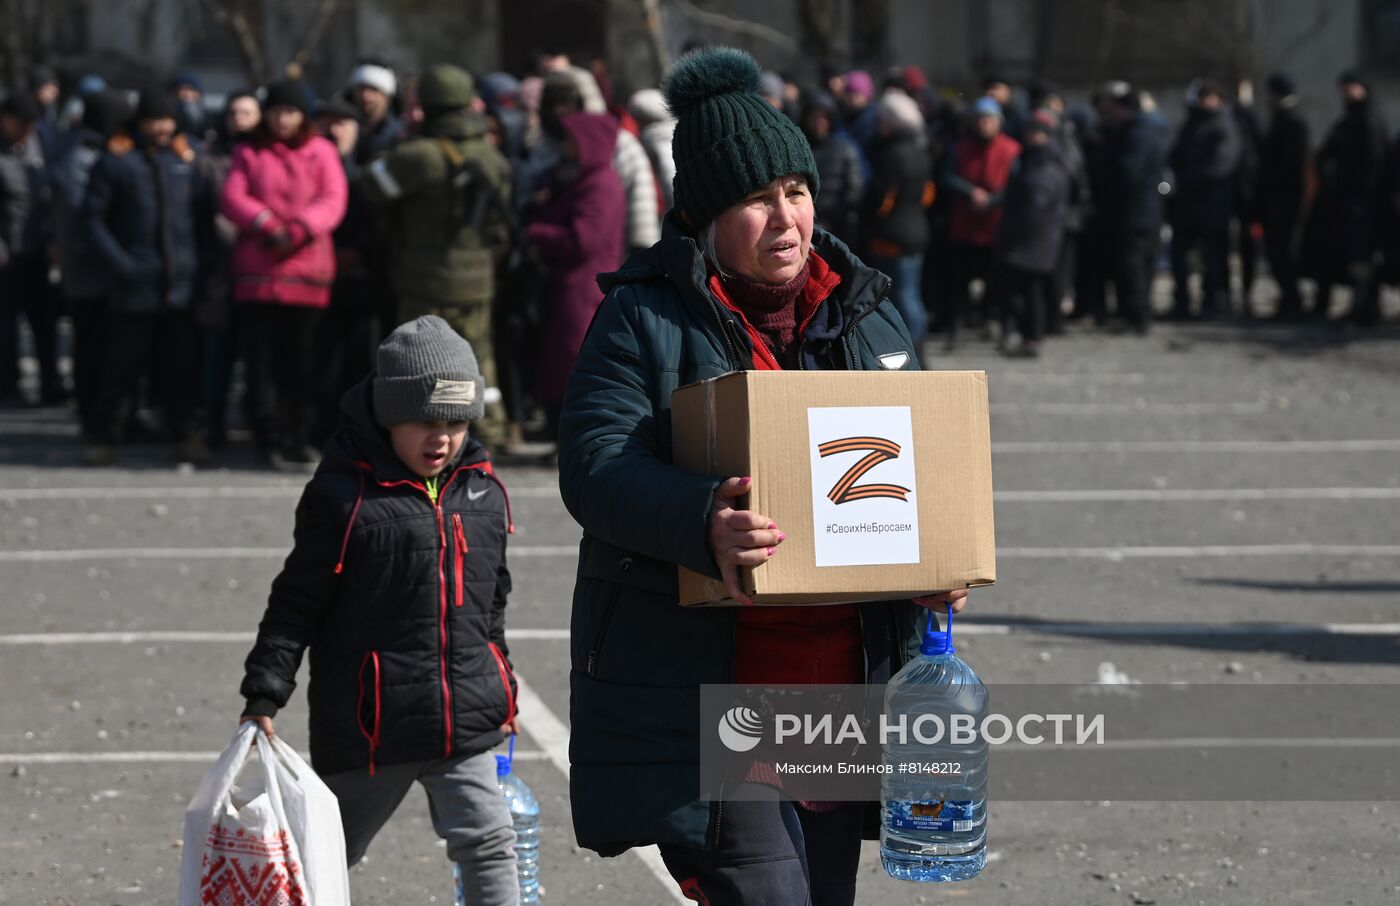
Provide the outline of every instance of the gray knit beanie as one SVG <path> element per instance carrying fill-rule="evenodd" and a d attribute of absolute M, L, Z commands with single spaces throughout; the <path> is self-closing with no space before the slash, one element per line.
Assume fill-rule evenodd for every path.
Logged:
<path fill-rule="evenodd" d="M 409 421 L 479 421 L 484 413 L 486 387 L 470 344 L 438 316 L 426 315 L 400 325 L 378 346 L 377 370 L 372 389 L 376 421 L 386 429 Z"/>

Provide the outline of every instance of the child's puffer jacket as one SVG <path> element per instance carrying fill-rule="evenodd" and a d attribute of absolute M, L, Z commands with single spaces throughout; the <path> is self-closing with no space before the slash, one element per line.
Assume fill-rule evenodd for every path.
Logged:
<path fill-rule="evenodd" d="M 247 714 L 273 714 L 289 700 L 303 652 L 310 646 L 310 745 L 314 768 L 324 774 L 476 753 L 501 742 L 500 726 L 515 714 L 516 684 L 505 641 L 504 610 L 511 583 L 505 560 L 507 533 L 512 530 L 508 498 L 483 447 L 469 438 L 456 461 L 441 473 L 436 504 L 423 481 L 398 460 L 371 410 L 371 375 L 342 398 L 345 420 L 298 504 L 294 547 L 273 586 L 241 687 Z"/>

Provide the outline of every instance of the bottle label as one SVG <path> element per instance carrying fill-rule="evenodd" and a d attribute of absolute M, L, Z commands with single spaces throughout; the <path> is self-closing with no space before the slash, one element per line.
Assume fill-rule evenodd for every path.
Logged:
<path fill-rule="evenodd" d="M 969 800 L 940 800 L 936 801 L 900 802 L 890 803 L 891 812 L 888 822 L 889 829 L 905 831 L 949 831 L 953 832 L 970 831 L 977 825 L 973 813 L 973 802 Z"/>

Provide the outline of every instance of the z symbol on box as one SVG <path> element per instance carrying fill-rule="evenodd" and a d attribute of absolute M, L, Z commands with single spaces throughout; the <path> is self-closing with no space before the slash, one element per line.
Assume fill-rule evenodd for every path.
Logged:
<path fill-rule="evenodd" d="M 844 438 L 823 443 L 817 447 L 821 458 L 844 453 L 866 451 L 871 451 L 852 465 L 826 495 L 835 504 L 839 505 L 854 501 L 878 498 L 887 498 L 906 502 L 910 488 L 890 483 L 858 485 L 858 481 L 874 468 L 883 463 L 898 458 L 901 451 L 900 445 L 890 440 L 877 437 L 866 436 Z"/>

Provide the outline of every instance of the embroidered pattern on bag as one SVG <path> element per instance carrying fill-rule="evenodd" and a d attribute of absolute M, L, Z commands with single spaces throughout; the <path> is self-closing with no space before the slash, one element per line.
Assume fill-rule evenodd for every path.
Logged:
<path fill-rule="evenodd" d="M 287 832 L 283 831 L 272 837 L 254 837 L 243 828 L 230 829 L 217 824 L 211 827 L 205 850 L 201 883 L 201 903 L 210 906 L 307 906 L 308 901 L 300 866 L 291 856 L 291 846 Z"/>

